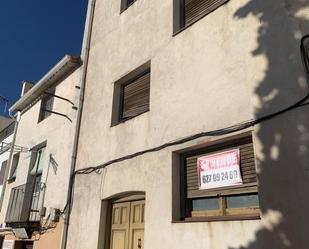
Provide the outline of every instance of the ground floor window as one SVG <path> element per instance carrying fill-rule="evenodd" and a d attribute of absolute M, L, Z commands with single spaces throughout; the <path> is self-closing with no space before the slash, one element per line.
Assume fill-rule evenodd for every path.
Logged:
<path fill-rule="evenodd" d="M 258 193 L 257 176 L 252 138 L 251 133 L 247 133 L 241 135 L 207 143 L 206 146 L 198 146 L 173 153 L 173 220 L 197 221 L 206 220 L 204 221 L 219 220 L 246 219 L 259 218 L 259 202 Z"/>

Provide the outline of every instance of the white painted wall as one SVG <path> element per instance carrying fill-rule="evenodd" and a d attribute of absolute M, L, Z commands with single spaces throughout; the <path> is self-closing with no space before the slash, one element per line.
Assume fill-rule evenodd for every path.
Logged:
<path fill-rule="evenodd" d="M 271 1 L 245 0 L 232 0 L 179 34 L 173 37 L 172 0 L 138 0 L 120 15 L 120 0 L 97 0 L 91 46 L 84 107 L 80 138 L 77 168 L 95 166 L 119 157 L 197 133 L 221 128 L 270 113 L 293 104 L 308 92 L 300 57 L 299 44 L 301 36 L 309 32 L 309 21 L 308 2 L 299 0 Z M 77 176 L 74 191 L 74 204 L 70 224 L 69 249 L 88 249 L 101 248 L 103 241 L 99 238 L 100 218 L 101 201 L 115 194 L 127 191 L 146 191 L 145 249 L 169 248 L 186 249 L 245 249 L 268 248 L 275 249 L 288 248 L 307 249 L 309 242 L 308 232 L 309 188 L 308 159 L 309 143 L 309 125 L 308 110 L 305 106 L 254 127 L 254 135 L 257 164 L 259 175 L 259 194 L 262 219 L 257 221 L 204 222 L 172 224 L 171 219 L 172 181 L 171 176 L 172 152 L 205 141 L 201 139 L 109 166 L 102 174 Z M 113 82 L 151 59 L 150 111 L 115 127 L 110 127 L 113 95 Z"/>

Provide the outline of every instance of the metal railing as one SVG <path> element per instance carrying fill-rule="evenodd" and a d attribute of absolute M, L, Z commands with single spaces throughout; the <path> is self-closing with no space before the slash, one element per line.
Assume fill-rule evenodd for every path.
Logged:
<path fill-rule="evenodd" d="M 40 222 L 40 212 L 43 205 L 43 201 L 46 185 L 40 182 L 34 183 L 29 183 L 16 187 L 11 190 L 11 193 L 5 221 L 7 223 L 14 223 L 35 222 Z"/>

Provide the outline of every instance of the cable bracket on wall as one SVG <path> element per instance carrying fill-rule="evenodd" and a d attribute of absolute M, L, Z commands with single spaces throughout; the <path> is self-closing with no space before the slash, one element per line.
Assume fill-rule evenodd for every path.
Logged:
<path fill-rule="evenodd" d="M 74 107 L 75 107 L 75 105 L 72 101 L 67 98 L 62 97 L 58 95 L 56 95 L 52 93 L 45 91 L 44 90 L 44 94 L 51 96 L 55 98 L 57 98 L 65 101 L 69 103 Z"/>
<path fill-rule="evenodd" d="M 42 108 L 41 109 L 42 111 L 50 113 L 64 117 L 70 121 L 72 124 L 72 119 L 70 118 L 65 114 L 49 110 Z"/>

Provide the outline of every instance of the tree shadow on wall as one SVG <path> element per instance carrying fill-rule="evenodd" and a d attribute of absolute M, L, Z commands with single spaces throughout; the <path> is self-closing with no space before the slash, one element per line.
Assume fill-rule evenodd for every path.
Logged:
<path fill-rule="evenodd" d="M 229 249 L 309 249 L 309 243 L 309 106 L 304 106 L 262 123 L 256 127 L 257 153 L 258 157 L 257 161 L 259 173 L 259 188 L 260 204 L 262 216 L 261 227 L 255 234 L 255 239 L 245 246 L 237 247 L 229 247 Z M 290 106 L 308 94 L 308 87 L 302 65 L 299 48 L 301 36 L 309 33 L 309 20 L 304 17 L 304 12 L 308 16 L 309 0 L 249 0 L 245 5 L 236 11 L 233 18 L 243 19 L 254 16 L 260 20 L 257 39 L 257 47 L 252 53 L 253 57 L 264 56 L 267 61 L 267 66 L 264 77 L 257 85 L 255 93 L 259 103 L 255 108 L 255 116 L 259 117 Z"/>

